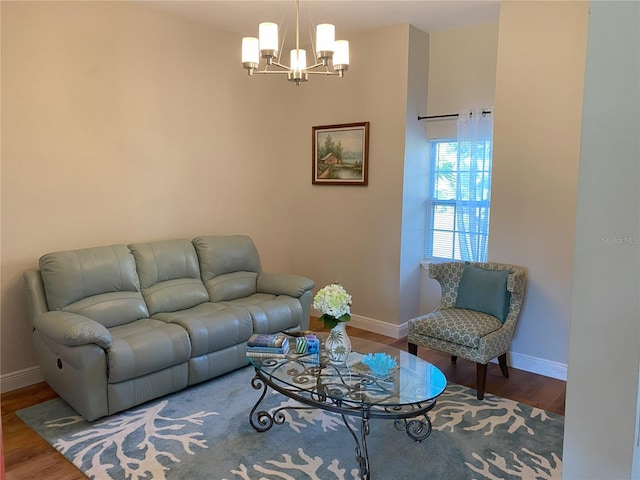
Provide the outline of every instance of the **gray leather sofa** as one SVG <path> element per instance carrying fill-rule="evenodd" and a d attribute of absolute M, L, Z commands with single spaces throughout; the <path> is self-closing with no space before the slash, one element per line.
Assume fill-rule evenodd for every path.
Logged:
<path fill-rule="evenodd" d="M 124 410 L 147 401 L 221 375 L 247 365 L 245 350 L 247 341 L 252 334 L 304 330 L 308 329 L 313 280 L 295 275 L 263 272 L 258 252 L 251 238 L 239 236 L 202 236 L 192 240 L 180 239 L 155 242 L 105 246 L 46 254 L 39 259 L 39 268 L 25 272 L 35 349 L 44 379 L 61 397 L 89 421 Z"/>

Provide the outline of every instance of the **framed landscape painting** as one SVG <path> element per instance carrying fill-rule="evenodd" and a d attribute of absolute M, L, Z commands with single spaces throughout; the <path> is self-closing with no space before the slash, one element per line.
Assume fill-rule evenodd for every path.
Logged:
<path fill-rule="evenodd" d="M 321 126 L 313 126 L 313 148 L 312 183 L 328 185 L 368 185 L 368 156 L 369 122 Z"/>

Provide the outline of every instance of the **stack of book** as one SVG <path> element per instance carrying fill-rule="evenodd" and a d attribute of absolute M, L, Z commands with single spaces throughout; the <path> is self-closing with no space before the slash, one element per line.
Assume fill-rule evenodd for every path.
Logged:
<path fill-rule="evenodd" d="M 247 356 L 255 358 L 268 357 L 285 358 L 289 351 L 289 340 L 287 336 L 281 333 L 277 333 L 273 334 L 255 334 L 248 340 L 246 352 Z"/>

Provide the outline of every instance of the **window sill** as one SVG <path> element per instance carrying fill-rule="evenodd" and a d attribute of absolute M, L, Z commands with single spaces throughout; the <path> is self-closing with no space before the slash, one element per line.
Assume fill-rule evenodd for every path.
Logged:
<path fill-rule="evenodd" d="M 426 270 L 428 269 L 428 265 L 434 263 L 443 263 L 447 262 L 456 261 L 455 260 L 440 258 L 426 258 L 420 262 L 420 266 Z"/>

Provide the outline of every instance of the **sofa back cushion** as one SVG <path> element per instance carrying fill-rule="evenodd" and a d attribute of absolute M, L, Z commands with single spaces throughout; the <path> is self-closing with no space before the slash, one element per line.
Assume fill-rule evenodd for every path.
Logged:
<path fill-rule="evenodd" d="M 49 310 L 53 311 L 60 310 L 83 315 L 96 321 L 108 328 L 148 317 L 148 312 L 140 290 L 140 285 L 133 256 L 125 245 L 113 245 L 83 249 L 50 253 L 40 257 L 39 266 Z"/>
<path fill-rule="evenodd" d="M 256 293 L 256 286 L 258 274 L 262 272 L 259 254 L 251 238 L 244 235 L 233 235 L 231 236 L 203 236 L 195 238 L 193 242 L 199 258 L 201 274 L 210 298 L 211 302 L 227 301 L 246 297 Z"/>
<path fill-rule="evenodd" d="M 189 240 L 179 239 L 146 243 L 139 243 L 128 245 L 134 257 L 140 281 L 141 289 L 149 311 L 150 315 L 160 312 L 172 312 L 193 307 L 209 300 L 207 291 L 201 279 L 198 260 L 194 247 Z"/>

